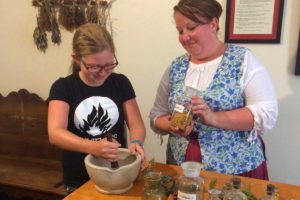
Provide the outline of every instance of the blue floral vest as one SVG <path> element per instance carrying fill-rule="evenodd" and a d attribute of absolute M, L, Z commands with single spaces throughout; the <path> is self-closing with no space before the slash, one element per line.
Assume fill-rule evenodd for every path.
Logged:
<path fill-rule="evenodd" d="M 216 171 L 221 173 L 234 174 L 238 174 L 250 171 L 254 169 L 264 161 L 264 156 L 261 141 L 257 138 L 251 142 L 246 141 L 250 133 L 247 131 L 233 131 L 216 128 L 202 124 L 199 119 L 196 123 L 195 128 L 197 130 L 202 154 L 202 162 L 205 170 Z M 240 85 L 240 79 L 242 75 L 241 66 L 242 65 L 246 49 L 229 43 L 222 60 L 213 78 L 212 82 L 207 89 L 199 94 L 201 98 L 203 98 L 213 111 L 223 111 L 237 109 L 245 106 L 245 100 Z M 170 92 L 168 100 L 170 112 L 172 110 L 176 97 L 184 94 L 184 82 L 189 63 L 189 55 L 185 54 L 175 59 L 172 63 L 170 73 Z M 184 137 L 180 137 L 174 134 L 170 134 L 167 149 L 167 163 L 180 165 L 184 160 L 185 153 L 189 140 Z"/>

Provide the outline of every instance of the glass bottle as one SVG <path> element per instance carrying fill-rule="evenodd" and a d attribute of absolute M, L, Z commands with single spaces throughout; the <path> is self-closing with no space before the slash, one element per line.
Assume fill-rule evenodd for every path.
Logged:
<path fill-rule="evenodd" d="M 200 175 L 200 171 L 202 167 L 202 164 L 198 162 L 190 161 L 186 161 L 188 162 L 183 162 L 181 166 L 183 170 L 184 175 L 179 177 L 177 187 L 178 185 L 177 198 L 179 200 L 187 200 L 185 199 L 192 200 L 203 200 L 204 198 L 204 180 Z"/>
<path fill-rule="evenodd" d="M 276 189 L 274 185 L 272 184 L 268 184 L 266 188 L 266 192 L 265 196 L 261 197 L 260 200 L 277 200 L 276 193 L 275 189 L 276 191 Z"/>
<path fill-rule="evenodd" d="M 144 183 L 144 189 L 142 195 L 142 200 L 166 200 L 167 198 L 161 186 L 161 181 L 162 173 L 153 171 L 146 174 L 143 178 L 145 182 Z"/>
<path fill-rule="evenodd" d="M 224 194 L 224 196 L 223 200 L 247 200 L 247 196 L 240 190 L 241 183 L 241 179 L 237 177 L 233 177 L 235 178 L 232 178 L 232 189 L 228 191 Z"/>
<path fill-rule="evenodd" d="M 180 96 L 182 97 L 177 97 L 175 101 L 175 105 L 172 113 L 170 125 L 174 127 L 177 127 L 182 130 L 185 130 L 186 126 L 191 122 L 193 118 L 190 104 L 191 100 L 191 98 L 187 96 Z"/>

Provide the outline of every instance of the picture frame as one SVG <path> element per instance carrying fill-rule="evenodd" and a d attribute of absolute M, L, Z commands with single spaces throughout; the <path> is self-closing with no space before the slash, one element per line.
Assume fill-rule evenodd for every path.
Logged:
<path fill-rule="evenodd" d="M 226 11 L 225 38 L 225 43 L 280 43 L 282 21 L 284 2 L 284 0 L 273 0 L 269 1 L 261 0 L 251 1 L 231 0 L 227 0 Z"/>
<path fill-rule="evenodd" d="M 300 74 L 300 29 L 299 29 L 298 44 L 296 58 L 295 74 L 295 75 L 299 76 Z"/>

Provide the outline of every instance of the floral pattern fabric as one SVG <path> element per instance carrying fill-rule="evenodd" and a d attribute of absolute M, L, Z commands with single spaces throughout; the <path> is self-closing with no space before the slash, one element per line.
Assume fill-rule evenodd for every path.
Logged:
<path fill-rule="evenodd" d="M 264 156 L 261 142 L 258 137 L 253 142 L 246 141 L 250 135 L 250 131 L 236 131 L 220 129 L 202 124 L 200 120 L 196 120 L 195 130 L 197 131 L 202 155 L 202 162 L 206 170 L 216 171 L 221 173 L 234 174 L 238 174 L 250 171 L 254 169 L 264 161 Z M 245 101 L 240 84 L 240 79 L 242 75 L 241 65 L 242 65 L 246 49 L 236 45 L 228 44 L 227 48 L 210 85 L 205 91 L 201 91 L 198 95 L 205 100 L 209 107 L 214 111 L 223 111 L 241 108 L 245 106 Z M 189 54 L 184 54 L 173 61 L 171 66 L 170 75 L 170 92 L 168 100 L 170 112 L 173 108 L 175 99 L 179 96 L 184 95 L 184 82 L 189 63 Z M 188 138 L 178 136 L 174 134 L 170 134 L 167 149 L 167 163 L 180 165 L 184 160 L 186 149 L 189 141 Z"/>

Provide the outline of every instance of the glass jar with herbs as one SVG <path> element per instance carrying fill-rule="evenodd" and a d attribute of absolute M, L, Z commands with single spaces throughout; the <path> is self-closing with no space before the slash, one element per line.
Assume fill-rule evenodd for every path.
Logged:
<path fill-rule="evenodd" d="M 185 130 L 186 126 L 192 122 L 193 117 L 191 109 L 191 98 L 187 96 L 180 96 L 182 97 L 177 97 L 175 103 L 171 118 L 170 124 L 172 127 L 176 127 L 182 130 Z"/>
<path fill-rule="evenodd" d="M 166 194 L 165 193 L 161 184 L 162 174 L 163 173 L 159 172 L 153 171 L 154 172 L 149 172 L 143 177 L 144 181 L 144 189 L 142 195 L 142 200 L 166 200 L 167 198 Z"/>

